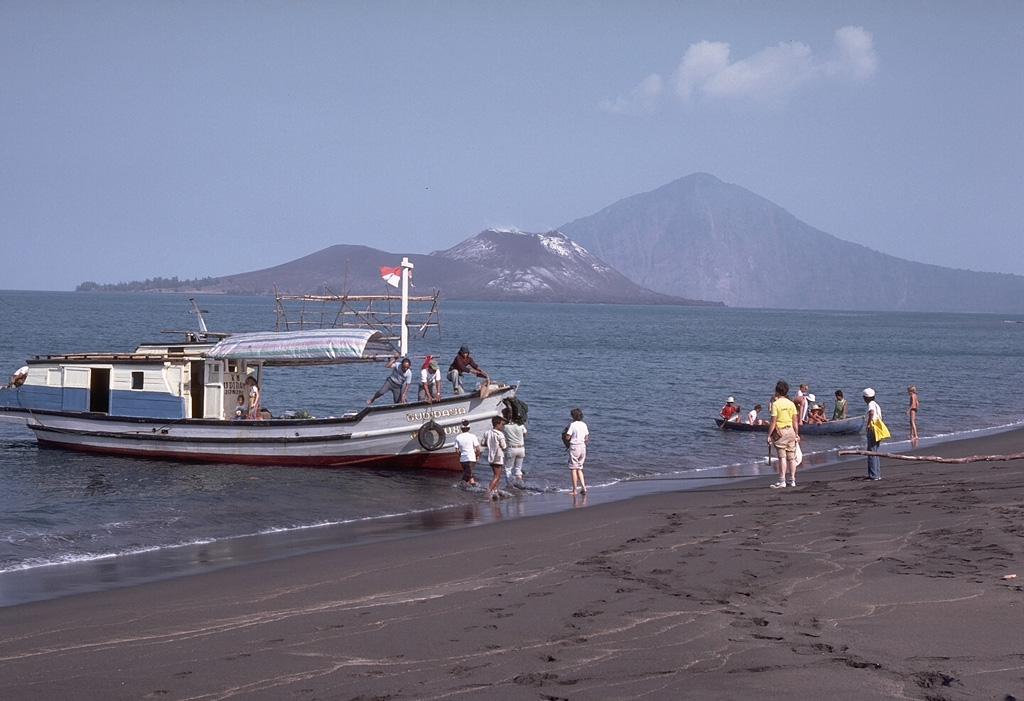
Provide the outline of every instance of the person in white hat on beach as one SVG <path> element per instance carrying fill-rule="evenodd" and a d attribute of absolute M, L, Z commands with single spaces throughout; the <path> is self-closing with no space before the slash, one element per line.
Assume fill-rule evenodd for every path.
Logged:
<path fill-rule="evenodd" d="M 862 395 L 867 407 L 867 451 L 876 451 L 879 445 L 871 426 L 872 421 L 877 418 L 881 420 L 882 416 L 881 410 L 878 404 L 875 400 L 875 391 L 871 388 L 864 388 Z M 880 457 L 872 455 L 867 457 L 868 463 L 868 479 L 876 481 L 881 479 L 880 470 Z"/>

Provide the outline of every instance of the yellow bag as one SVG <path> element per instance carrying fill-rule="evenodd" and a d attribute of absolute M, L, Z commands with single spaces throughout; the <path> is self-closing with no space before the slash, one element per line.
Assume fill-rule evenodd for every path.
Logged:
<path fill-rule="evenodd" d="M 884 439 L 889 439 L 891 435 L 887 427 L 884 423 L 881 418 L 876 417 L 871 422 L 870 426 L 875 438 L 875 442 L 879 442 Z"/>

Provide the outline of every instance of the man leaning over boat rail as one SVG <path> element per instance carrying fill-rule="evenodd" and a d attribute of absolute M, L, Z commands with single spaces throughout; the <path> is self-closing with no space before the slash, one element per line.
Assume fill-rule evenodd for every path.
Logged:
<path fill-rule="evenodd" d="M 441 400 L 441 377 L 438 363 L 432 356 L 428 355 L 423 364 L 421 370 L 420 382 L 418 390 L 418 401 L 426 401 L 430 403 Z"/>
<path fill-rule="evenodd" d="M 404 358 L 396 365 L 400 357 L 396 355 L 386 363 L 386 368 L 392 368 L 392 372 L 378 391 L 370 398 L 365 401 L 367 405 L 371 404 L 387 392 L 392 392 L 393 403 L 406 403 L 408 391 L 412 384 L 411 360 Z"/>
<path fill-rule="evenodd" d="M 20 387 L 26 380 L 29 370 L 28 365 L 21 367 L 11 375 L 9 383 L 0 388 L 1 389 L 14 389 Z"/>

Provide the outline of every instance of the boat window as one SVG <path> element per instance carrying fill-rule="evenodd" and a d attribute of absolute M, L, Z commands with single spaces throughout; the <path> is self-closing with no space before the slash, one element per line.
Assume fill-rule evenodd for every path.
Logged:
<path fill-rule="evenodd" d="M 61 386 L 61 373 L 59 368 L 47 368 L 46 382 L 47 386 Z"/>
<path fill-rule="evenodd" d="M 139 390 L 143 389 L 144 381 L 144 373 L 141 371 L 133 371 L 131 374 L 131 389 L 135 390 Z"/>

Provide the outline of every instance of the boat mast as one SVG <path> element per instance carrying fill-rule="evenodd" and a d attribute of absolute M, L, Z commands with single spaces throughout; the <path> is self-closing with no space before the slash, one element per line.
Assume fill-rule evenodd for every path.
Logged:
<path fill-rule="evenodd" d="M 402 271 L 401 276 L 402 291 L 401 314 L 400 353 L 402 357 L 406 357 L 408 353 L 408 330 L 407 321 L 409 296 L 408 292 L 409 282 L 409 277 L 414 266 L 407 257 L 403 257 L 401 264 Z"/>
<path fill-rule="evenodd" d="M 203 314 L 208 312 L 208 310 L 200 309 L 193 298 L 188 299 L 193 307 L 189 313 L 197 315 L 201 332 L 198 336 L 197 340 L 206 340 L 209 332 L 204 319 Z"/>

